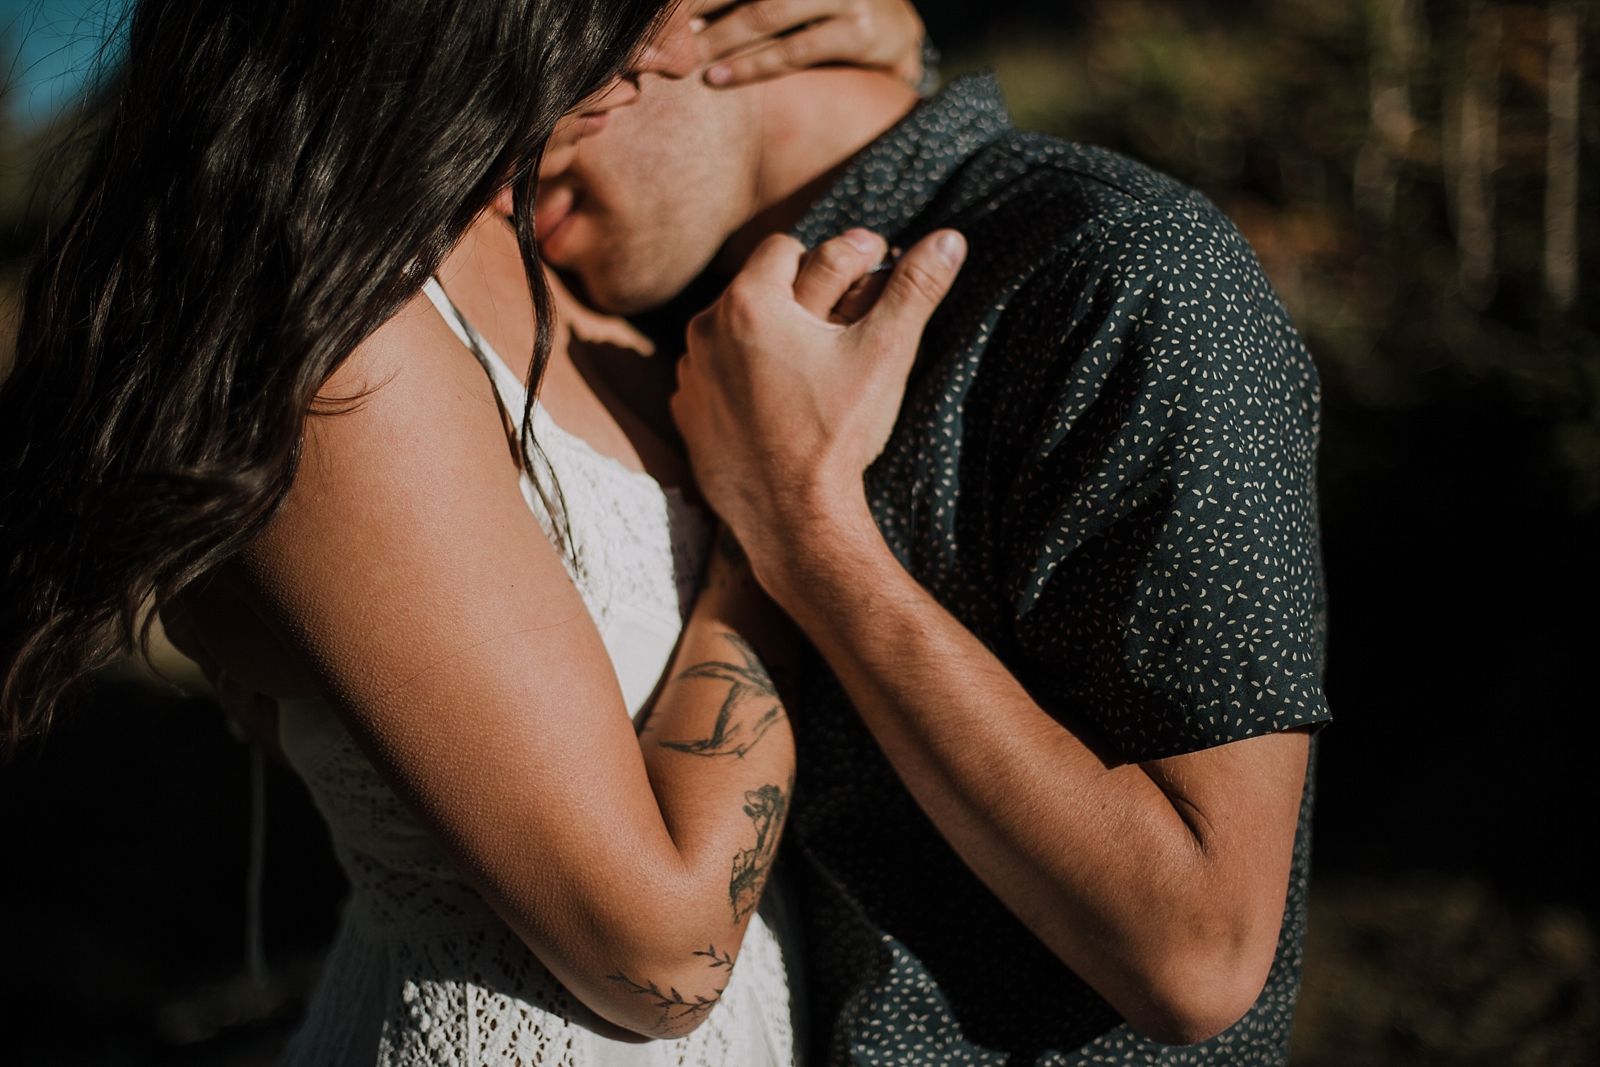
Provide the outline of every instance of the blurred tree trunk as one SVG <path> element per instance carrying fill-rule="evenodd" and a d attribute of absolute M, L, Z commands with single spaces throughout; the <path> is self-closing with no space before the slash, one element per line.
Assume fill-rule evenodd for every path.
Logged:
<path fill-rule="evenodd" d="M 1412 68 L 1418 57 L 1426 55 L 1428 30 L 1425 15 L 1416 0 L 1375 0 L 1371 6 L 1369 68 L 1371 125 L 1368 139 L 1357 158 L 1354 177 L 1356 205 L 1364 216 L 1386 228 L 1392 220 L 1396 201 L 1398 165 L 1405 158 L 1419 126 L 1412 108 L 1410 89 Z"/>
<path fill-rule="evenodd" d="M 1578 248 L 1577 240 L 1579 147 L 1578 130 L 1580 85 L 1580 29 L 1582 22 L 1578 5 L 1565 3 L 1552 6 L 1549 17 L 1548 110 L 1548 152 L 1545 218 L 1545 288 L 1559 309 L 1569 310 L 1577 294 Z"/>
<path fill-rule="evenodd" d="M 1494 178 L 1498 165 L 1501 19 L 1497 10 L 1478 0 L 1470 5 L 1465 38 L 1465 63 L 1458 100 L 1447 110 L 1454 128 L 1447 132 L 1446 143 L 1452 149 L 1446 159 L 1453 172 L 1447 176 L 1447 186 L 1452 187 L 1461 292 L 1469 304 L 1480 309 L 1488 304 L 1496 287 L 1496 202 Z"/>

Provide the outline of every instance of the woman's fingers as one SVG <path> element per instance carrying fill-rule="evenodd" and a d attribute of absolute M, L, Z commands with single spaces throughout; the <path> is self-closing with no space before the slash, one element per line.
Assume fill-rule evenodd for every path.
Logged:
<path fill-rule="evenodd" d="M 817 16 L 808 12 L 800 12 L 798 19 L 783 21 L 784 12 L 775 8 L 800 6 L 820 8 L 839 5 L 844 0 L 751 0 L 745 3 L 727 3 L 722 0 L 686 0 L 662 33 L 648 46 L 642 67 L 653 72 L 676 78 L 687 77 L 713 61 L 769 41 L 777 34 L 795 28 Z M 765 29 L 770 19 L 775 28 Z"/>
<path fill-rule="evenodd" d="M 684 77 L 704 67 L 704 80 L 714 87 L 735 87 L 777 77 L 826 63 L 841 63 L 891 71 L 914 84 L 920 77 L 923 24 L 909 0 L 749 0 L 724 6 L 701 2 L 681 30 L 658 42 L 651 51 L 647 68 L 669 76 Z"/>
<path fill-rule="evenodd" d="M 861 474 L 883 448 L 893 428 L 925 324 L 954 279 L 964 258 L 965 241 L 953 231 L 942 231 L 918 243 L 888 276 L 883 296 L 861 321 L 841 328 L 834 312 L 841 297 L 882 259 L 885 243 L 872 233 L 858 229 L 805 253 L 798 240 L 778 234 L 763 242 L 717 301 L 689 324 L 687 354 L 678 364 L 679 390 L 671 405 L 705 498 L 740 537 L 762 538 L 801 519 L 819 502 L 848 500 L 861 489 Z M 743 541 L 755 561 L 762 552 L 759 541 Z"/>
<path fill-rule="evenodd" d="M 747 0 L 743 3 L 702 3 L 680 32 L 656 45 L 651 56 L 651 68 L 674 78 L 687 77 L 713 61 L 729 58 L 740 51 L 773 42 L 773 38 L 822 19 L 837 18 L 839 13 L 857 0 Z"/>
<path fill-rule="evenodd" d="M 880 235 L 858 227 L 807 252 L 799 242 L 786 235 L 773 235 L 762 242 L 748 259 L 735 286 L 744 281 L 760 286 L 792 285 L 795 302 L 819 318 L 847 324 L 863 317 L 872 320 L 867 329 L 892 334 L 920 329 L 949 288 L 965 259 L 966 240 L 955 230 L 941 230 L 925 238 L 904 255 L 887 278 L 875 303 L 862 295 L 871 290 L 874 296 L 880 287 L 869 275 L 886 260 L 887 243 Z"/>
<path fill-rule="evenodd" d="M 690 24 L 699 27 L 692 37 L 699 62 L 697 66 L 734 54 L 816 21 L 836 18 L 856 0 L 748 0 L 710 13 L 698 23 Z"/>
<path fill-rule="evenodd" d="M 709 85 L 722 88 L 744 85 L 779 77 L 826 63 L 851 63 L 859 66 L 888 67 L 894 56 L 880 49 L 878 40 L 865 31 L 859 20 L 848 18 L 830 18 L 774 40 L 759 47 L 716 62 L 707 69 L 704 76 Z"/>
<path fill-rule="evenodd" d="M 794 283 L 795 301 L 820 318 L 827 318 L 858 280 L 883 261 L 888 246 L 883 238 L 867 230 L 857 228 L 822 244 L 804 257 Z"/>
<path fill-rule="evenodd" d="M 544 269 L 545 279 L 559 320 L 578 340 L 597 345 L 607 345 L 636 352 L 643 357 L 655 354 L 655 344 L 623 318 L 594 311 L 572 295 L 555 271 L 545 264 Z"/>

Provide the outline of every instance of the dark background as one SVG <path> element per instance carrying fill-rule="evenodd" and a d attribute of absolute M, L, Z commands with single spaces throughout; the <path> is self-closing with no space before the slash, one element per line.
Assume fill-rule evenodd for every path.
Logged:
<path fill-rule="evenodd" d="M 1547 5 L 1273 0 L 1203 3 L 927 0 L 921 7 L 948 74 L 994 64 L 1022 125 L 1112 146 L 1194 183 L 1229 211 L 1256 247 L 1318 360 L 1326 390 L 1321 478 L 1331 630 L 1327 687 L 1337 721 L 1322 734 L 1311 939 L 1294 1055 L 1296 1064 L 1571 1064 L 1597 1062 L 1600 998 L 1593 941 L 1600 889 L 1591 873 L 1598 811 L 1590 751 L 1600 647 L 1600 344 L 1595 339 L 1597 166 L 1596 19 L 1582 8 L 1585 92 L 1580 124 L 1580 290 L 1569 308 L 1545 293 L 1543 253 L 1546 168 Z M 343 885 L 315 812 L 288 772 L 270 768 L 266 933 L 272 981 L 261 991 L 242 975 L 249 760 L 205 697 L 184 697 L 131 667 L 99 680 L 95 705 L 44 745 L 0 771 L 0 1063 L 267 1063 L 292 1022 L 334 921 Z M 1453 122 L 1465 81 L 1489 72 L 1501 145 L 1493 171 L 1495 252 L 1488 288 L 1463 285 Z M 0 239 L 11 284 L 48 217 L 43 199 L 19 192 L 51 181 L 41 153 L 54 131 L 7 129 L 0 159 Z M 1411 132 L 1397 139 L 1381 129 L 1372 107 L 1383 77 L 1405 85 Z M 1378 202 L 1362 159 L 1385 176 Z"/>
<path fill-rule="evenodd" d="M 1560 315 L 1545 307 L 1529 266 L 1506 255 L 1496 297 L 1483 311 L 1466 306 L 1418 262 L 1452 244 L 1442 177 L 1426 162 L 1403 174 L 1394 230 L 1386 233 L 1346 211 L 1329 210 L 1355 247 L 1311 268 L 1355 274 L 1379 269 L 1364 258 L 1389 260 L 1386 294 L 1348 293 L 1374 321 L 1366 353 L 1325 359 L 1317 322 L 1292 306 L 1321 365 L 1326 393 L 1321 487 L 1331 619 L 1328 689 L 1339 725 L 1323 736 L 1317 832 L 1318 869 L 1349 874 L 1423 868 L 1482 876 L 1513 900 L 1564 903 L 1600 913 L 1600 883 L 1580 861 L 1597 850 L 1580 828 L 1600 826 L 1588 741 L 1600 704 L 1594 681 L 1600 658 L 1600 520 L 1588 467 L 1562 463 L 1555 437 L 1573 408 L 1594 427 L 1600 380 L 1573 381 L 1570 396 L 1539 395 L 1513 372 L 1474 358 L 1441 320 L 1458 315 L 1519 335 L 1507 344 L 1556 348 L 1568 330 L 1593 344 L 1595 276 L 1584 276 L 1576 310 Z M 1235 214 L 1259 248 L 1260 213 L 1288 215 L 1301 205 L 1272 158 L 1308 139 L 1295 105 L 1315 98 L 1331 111 L 1321 190 L 1318 207 L 1350 204 L 1352 157 L 1364 138 L 1366 26 L 1360 16 L 1324 35 L 1260 29 L 1263 18 L 1293 22 L 1309 8 L 1359 5 L 1228 2 L 1071 4 L 1062 0 L 926 1 L 920 5 L 933 40 L 945 43 L 947 69 L 996 63 L 1008 90 L 1034 72 L 1025 64 L 1004 62 L 1022 41 L 1035 57 L 1059 40 L 1153 38 L 1188 36 L 1199 61 L 1226 51 L 1207 37 L 1235 34 L 1277 48 L 1314 45 L 1322 70 L 1273 84 L 1285 72 L 1266 62 L 1258 95 L 1271 97 L 1253 126 L 1233 116 L 1197 116 L 1180 88 L 1160 86 L 1144 71 L 1134 105 L 1185 122 L 1227 124 L 1238 159 L 1219 175 L 1188 146 L 1162 144 L 1139 126 L 1142 117 L 1081 106 L 1019 123 L 1124 150 L 1201 187 Z M 1543 116 L 1510 85 L 1501 138 L 1543 134 Z M 1440 54 L 1449 49 L 1467 4 L 1418 4 Z M 1501 212 L 1537 215 L 1542 208 L 1542 182 L 1500 190 Z M 1361 390 L 1359 361 L 1382 365 L 1401 382 L 1385 390 Z M 1583 163 L 1597 163 L 1594 105 L 1587 105 Z M 1413 101 L 1424 124 L 1442 104 L 1413 82 Z M 1579 215 L 1584 252 L 1596 252 L 1594 220 L 1586 209 Z M 1503 5 L 1542 24 L 1547 5 Z M 1595 202 L 1593 165 L 1583 175 L 1584 209 Z M 1546 370 L 1560 375 L 1563 357 L 1551 352 Z M 1597 373 L 1592 348 L 1578 377 Z"/>

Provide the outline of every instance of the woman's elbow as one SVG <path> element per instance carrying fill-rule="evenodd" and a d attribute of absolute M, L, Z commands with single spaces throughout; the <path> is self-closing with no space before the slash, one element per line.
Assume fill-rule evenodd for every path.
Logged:
<path fill-rule="evenodd" d="M 660 922 L 647 930 L 631 923 L 626 937 L 606 937 L 607 946 L 585 952 L 587 963 L 570 967 L 566 980 L 571 990 L 593 1011 L 615 1025 L 650 1039 L 676 1039 L 694 1030 L 711 1014 L 729 983 L 739 946 L 736 935 L 727 945 L 728 935 L 710 941 L 704 928 Z"/>
<path fill-rule="evenodd" d="M 713 970 L 709 965 L 667 968 L 643 966 L 617 969 L 604 976 L 606 1005 L 610 1010 L 601 1013 L 634 1032 L 651 1039 L 675 1039 L 691 1032 L 703 1023 L 718 1004 L 731 976 L 732 960 L 725 957 L 723 964 Z"/>

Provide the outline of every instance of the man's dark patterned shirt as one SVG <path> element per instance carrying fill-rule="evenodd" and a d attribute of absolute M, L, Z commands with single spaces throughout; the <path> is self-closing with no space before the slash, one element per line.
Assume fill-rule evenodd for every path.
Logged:
<path fill-rule="evenodd" d="M 929 325 L 894 436 L 867 476 L 868 499 L 887 542 L 911 574 L 1006 664 L 1042 705 L 1132 762 L 1168 757 L 1329 719 L 1322 689 L 1324 610 L 1314 478 L 1320 392 L 1312 361 L 1251 251 L 1229 220 L 1201 195 L 1122 156 L 1012 129 L 992 76 L 965 77 L 866 149 L 793 231 L 809 246 L 860 225 L 905 248 L 935 227 L 959 228 L 971 249 L 960 279 Z M 1244 1020 L 1209 1042 L 1180 1049 L 1149 1042 L 1034 937 L 963 864 L 911 798 L 819 656 L 806 653 L 794 718 L 800 765 L 788 846 L 806 910 L 812 1062 L 832 1064 L 1276 1064 L 1285 1061 L 1304 933 L 1311 791 L 1308 777 L 1278 953 L 1263 995 Z"/>

